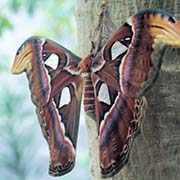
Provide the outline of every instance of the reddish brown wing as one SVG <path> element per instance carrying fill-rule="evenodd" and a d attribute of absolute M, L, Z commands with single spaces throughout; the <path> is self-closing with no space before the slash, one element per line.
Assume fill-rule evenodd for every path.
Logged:
<path fill-rule="evenodd" d="M 79 75 L 78 65 L 80 58 L 76 56 L 72 53 L 63 47 L 50 40 L 39 37 L 32 37 L 25 41 L 18 51 L 12 68 L 12 72 L 17 74 L 24 71 L 27 73 L 29 81 L 33 103 L 37 106 L 37 110 L 36 110 L 38 117 L 44 136 L 49 144 L 50 154 L 50 164 L 49 173 L 54 176 L 62 175 L 70 171 L 73 167 L 75 162 L 76 146 L 78 129 L 79 121 L 79 117 L 81 101 L 82 87 L 82 81 Z M 62 93 L 65 88 L 67 88 L 70 97 L 69 101 L 65 104 L 61 105 Z M 57 67 L 54 68 L 46 63 L 53 54 L 58 58 Z M 55 59 L 51 59 L 51 61 L 55 61 Z"/>
<path fill-rule="evenodd" d="M 100 160 L 101 174 L 103 178 L 110 177 L 117 173 L 127 162 L 131 148 L 131 145 L 135 136 L 140 132 L 140 127 L 142 123 L 146 109 L 147 105 L 146 101 L 144 97 L 138 98 L 128 97 L 123 94 L 120 87 L 119 82 L 120 78 L 119 69 L 123 59 L 127 52 L 127 50 L 122 48 L 120 55 L 119 52 L 113 59 L 110 53 L 103 54 L 107 52 L 104 48 L 92 61 L 92 72 L 91 77 L 94 88 L 95 98 L 95 111 L 99 137 L 99 153 Z"/>
<path fill-rule="evenodd" d="M 117 31 L 110 39 L 107 43 L 104 48 L 103 54 L 103 58 L 107 61 L 113 59 L 113 50 L 117 47 L 116 44 L 123 44 L 127 49 L 124 56 L 121 61 L 118 68 L 119 73 L 118 76 L 119 81 L 119 85 L 123 94 L 127 96 L 136 97 L 142 96 L 154 83 L 158 77 L 160 67 L 162 62 L 164 51 L 164 45 L 168 45 L 179 46 L 177 42 L 179 42 L 180 33 L 180 23 L 175 20 L 172 16 L 165 12 L 160 10 L 153 10 L 149 10 L 143 11 L 133 16 L 126 21 Z M 118 55 L 121 54 L 121 48 L 117 49 Z"/>
<path fill-rule="evenodd" d="M 139 131 L 141 123 L 143 119 L 147 104 L 145 98 L 143 96 L 145 91 L 146 91 L 153 85 L 157 78 L 162 61 L 162 57 L 164 49 L 164 45 L 174 45 L 178 46 L 179 40 L 177 43 L 175 39 L 179 39 L 180 35 L 179 31 L 180 25 L 175 19 L 165 12 L 158 10 L 147 10 L 137 14 L 124 23 L 110 39 L 104 47 L 92 61 L 92 78 L 95 91 L 96 111 L 96 117 L 98 126 L 99 138 L 100 160 L 101 172 L 103 177 L 109 177 L 116 173 L 127 162 L 132 140 Z M 101 91 L 106 93 L 103 98 Z M 105 83 L 106 91 L 102 88 Z"/>
<path fill-rule="evenodd" d="M 128 65 L 125 62 L 125 68 L 123 65 L 125 57 L 129 63 L 133 58 L 135 50 L 129 47 L 132 42 L 133 34 L 132 27 L 126 23 L 115 34 L 107 43 L 103 49 L 92 61 L 91 67 L 92 71 L 91 79 L 95 90 L 96 114 L 96 118 L 98 127 L 99 139 L 100 163 L 102 178 L 110 177 L 117 173 L 127 162 L 131 148 L 131 145 L 135 136 L 140 132 L 140 127 L 142 123 L 147 106 L 145 97 L 136 97 L 142 94 L 140 89 L 140 84 L 146 80 L 142 78 L 140 74 L 140 82 L 138 78 L 138 87 L 133 88 L 125 92 L 121 83 L 122 79 L 133 84 L 136 79 L 129 79 L 132 74 L 121 74 L 121 70 L 122 66 L 126 69 L 132 68 L 132 71 L 137 71 L 143 74 L 148 74 L 150 70 L 151 54 L 147 54 L 147 58 L 145 62 L 139 67 L 133 66 L 133 64 Z M 137 60 L 139 63 L 139 56 L 141 60 L 141 53 L 137 55 Z M 143 93 L 146 89 L 146 88 L 142 90 Z M 132 65 L 132 67 L 128 66 Z"/>
<path fill-rule="evenodd" d="M 131 149 L 131 145 L 135 136 L 140 132 L 140 127 L 142 123 L 147 105 L 145 97 L 139 98 L 133 98 L 124 96 L 121 92 L 116 90 L 108 85 L 108 82 L 100 80 L 100 78 L 97 78 L 95 74 L 93 74 L 93 83 L 95 86 L 96 92 L 95 96 L 96 104 L 96 117 L 98 126 L 99 140 L 99 146 L 101 174 L 103 178 L 110 177 L 117 173 L 128 161 L 129 153 Z M 105 97 L 99 97 L 102 96 L 101 91 L 103 91 Z"/>

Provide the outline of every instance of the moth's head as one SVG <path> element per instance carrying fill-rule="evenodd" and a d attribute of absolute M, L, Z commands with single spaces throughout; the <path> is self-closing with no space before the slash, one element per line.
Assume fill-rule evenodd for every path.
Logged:
<path fill-rule="evenodd" d="M 146 10 L 139 13 L 131 17 L 127 22 L 128 24 L 132 26 L 132 30 L 135 32 L 140 31 L 137 33 L 142 33 L 142 35 L 144 30 L 144 36 L 147 32 L 152 38 L 153 42 L 153 46 L 155 46 L 161 44 L 167 45 L 180 47 L 180 22 L 179 22 L 173 17 L 166 12 L 161 10 L 157 10 L 151 9 L 150 10 Z"/>
<path fill-rule="evenodd" d="M 33 41 L 29 41 L 30 39 L 30 38 L 27 40 L 21 45 L 16 54 L 13 65 L 11 71 L 14 74 L 19 74 L 27 70 L 31 69 L 31 62 L 33 58 L 32 59 L 33 53 L 32 54 L 33 45 Z"/>
<path fill-rule="evenodd" d="M 79 66 L 80 70 L 81 73 L 85 73 L 90 71 L 90 69 L 92 61 L 92 54 L 91 53 L 89 54 L 81 60 L 78 66 Z"/>

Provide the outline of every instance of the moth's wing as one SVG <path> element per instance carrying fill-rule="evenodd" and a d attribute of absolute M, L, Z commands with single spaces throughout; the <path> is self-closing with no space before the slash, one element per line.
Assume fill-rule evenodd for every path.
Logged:
<path fill-rule="evenodd" d="M 118 68 L 119 84 L 122 93 L 130 97 L 139 97 L 143 95 L 154 83 L 157 79 L 159 74 L 159 70 L 161 66 L 163 58 L 164 50 L 165 45 L 180 46 L 179 39 L 180 41 L 180 23 L 167 13 L 163 11 L 159 10 L 154 10 L 153 9 L 149 10 L 143 11 L 129 18 L 117 31 L 109 40 L 106 44 L 103 51 L 103 57 L 105 61 L 117 59 L 118 55 L 122 54 L 122 48 L 126 52 L 121 60 Z"/>
<path fill-rule="evenodd" d="M 99 144 L 99 151 L 101 174 L 103 178 L 110 177 L 117 173 L 128 161 L 130 151 L 133 140 L 140 131 L 141 126 L 144 119 L 144 115 L 147 107 L 147 103 L 145 97 L 137 98 L 133 98 L 124 96 L 121 92 L 117 91 L 103 82 L 97 78 L 95 82 L 95 86 L 96 92 L 95 96 L 96 102 L 96 117 L 98 126 L 98 130 L 99 138 L 98 136 Z"/>
<path fill-rule="evenodd" d="M 122 64 L 124 58 L 128 52 L 128 48 L 127 48 L 129 39 L 127 39 L 127 42 L 120 42 L 116 43 L 117 39 L 110 45 L 110 42 L 99 52 L 92 63 L 92 73 L 91 77 L 95 91 L 96 113 L 96 119 L 98 127 L 99 141 L 100 164 L 102 177 L 110 177 L 117 173 L 127 162 L 131 148 L 131 145 L 135 136 L 140 132 L 140 127 L 142 124 L 147 105 L 145 97 L 130 97 L 133 96 L 137 96 L 137 94 L 127 94 L 122 92 L 122 88 L 120 83 L 121 77 L 121 73 L 120 68 Z M 127 30 L 127 26 L 126 28 L 121 29 L 121 33 L 127 33 L 126 36 L 130 35 Z M 116 53 L 116 48 L 119 50 Z M 110 46 L 107 48 L 108 44 Z"/>
<path fill-rule="evenodd" d="M 60 176 L 70 171 L 73 167 L 75 162 L 76 146 L 79 120 L 82 91 L 82 81 L 79 75 L 78 65 L 80 58 L 76 56 L 71 52 L 60 45 L 50 40 L 39 37 L 31 37 L 22 44 L 17 53 L 15 59 L 12 69 L 12 73 L 18 74 L 25 71 L 28 76 L 32 100 L 37 108 L 36 112 L 44 135 L 49 145 L 50 153 L 50 164 L 49 173 L 54 176 Z M 61 100 L 67 96 L 67 99 L 65 105 Z M 50 64 L 54 61 L 54 65 Z M 63 92 L 66 88 L 66 93 Z"/>

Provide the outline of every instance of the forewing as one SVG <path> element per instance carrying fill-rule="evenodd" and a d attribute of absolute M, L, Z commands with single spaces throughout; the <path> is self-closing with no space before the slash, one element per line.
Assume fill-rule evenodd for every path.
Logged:
<path fill-rule="evenodd" d="M 44 135 L 49 145 L 50 153 L 50 164 L 49 173 L 54 176 L 59 176 L 69 172 L 73 168 L 75 161 L 76 147 L 79 118 L 82 90 L 82 81 L 79 75 L 78 65 L 80 58 L 76 56 L 70 51 L 50 40 L 39 37 L 31 37 L 22 44 L 18 51 L 12 68 L 12 72 L 17 74 L 26 71 L 29 81 L 32 99 L 37 108 L 36 112 Z M 50 65 L 47 63 L 50 58 L 52 62 L 57 58 L 57 63 L 55 67 Z M 61 104 L 62 96 L 68 96 L 69 100 L 65 104 Z M 67 94 L 62 94 L 65 88 L 68 89 Z M 57 57 L 52 58 L 53 54 Z"/>
<path fill-rule="evenodd" d="M 162 55 L 164 51 L 164 46 L 159 47 L 159 49 L 154 49 L 153 44 L 154 39 L 149 32 L 149 21 L 151 20 L 142 16 L 138 17 L 134 16 L 128 19 L 128 21 L 121 26 L 117 31 L 109 40 L 105 46 L 103 52 L 103 57 L 105 61 L 113 60 L 117 60 L 119 55 L 122 55 L 122 50 L 121 46 L 117 47 L 117 44 L 124 45 L 124 54 L 118 67 L 119 77 L 118 76 L 119 81 L 118 82 L 121 89 L 121 92 L 127 96 L 132 97 L 138 97 L 143 95 L 154 83 L 158 77 L 159 72 L 162 62 Z M 114 59 L 114 51 L 117 53 Z"/>

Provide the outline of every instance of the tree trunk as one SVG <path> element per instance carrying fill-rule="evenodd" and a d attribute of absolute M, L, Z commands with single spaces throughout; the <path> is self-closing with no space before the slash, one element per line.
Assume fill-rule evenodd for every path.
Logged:
<path fill-rule="evenodd" d="M 110 179 L 115 180 L 176 180 L 180 179 L 180 59 L 180 49 L 168 48 L 164 56 L 164 61 L 161 69 L 160 76 L 153 88 L 146 94 L 148 105 L 143 130 L 139 136 L 134 141 L 132 150 L 131 150 L 128 164 L 116 175 Z M 148 8 L 160 8 L 165 10 L 180 20 L 180 0 L 128 0 L 124 1 L 116 0 L 107 0 L 107 9 L 114 24 L 118 27 L 122 24 L 123 21 L 133 14 L 141 10 Z M 93 31 L 96 26 L 101 2 L 100 0 L 77 0 L 76 14 L 78 29 L 79 50 L 81 57 L 86 55 L 90 52 Z M 97 140 L 97 130 L 95 121 L 87 117 L 86 119 L 89 137 L 90 154 L 91 162 L 91 180 L 101 180 L 98 160 L 99 156 Z"/>

